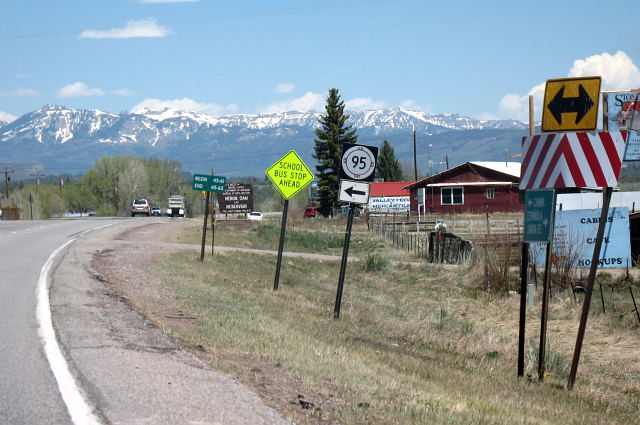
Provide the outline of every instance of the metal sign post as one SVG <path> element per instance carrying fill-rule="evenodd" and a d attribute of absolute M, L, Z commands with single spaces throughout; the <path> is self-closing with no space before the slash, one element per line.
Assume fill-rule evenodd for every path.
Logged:
<path fill-rule="evenodd" d="M 215 203 L 212 198 L 211 215 L 212 236 L 211 251 L 211 255 L 215 254 L 214 253 L 215 233 L 215 226 L 216 218 L 215 207 Z"/>
<path fill-rule="evenodd" d="M 282 215 L 281 228 L 279 243 L 277 258 L 276 270 L 273 289 L 274 291 L 278 291 L 280 273 L 282 258 L 285 236 L 286 224 L 288 212 L 289 200 L 285 198 L 284 202 Z"/>
<path fill-rule="evenodd" d="M 281 264 L 284 244 L 289 201 L 291 197 L 300 191 L 313 180 L 313 175 L 309 169 L 296 152 L 292 150 L 267 169 L 265 173 L 275 185 L 282 195 L 284 199 L 279 245 L 273 290 L 278 291 Z"/>
<path fill-rule="evenodd" d="M 205 206 L 202 235 L 201 252 L 200 260 L 204 261 L 204 252 L 206 240 L 207 222 L 209 211 L 210 193 L 213 192 L 220 193 L 224 192 L 226 185 L 226 177 L 200 174 L 194 174 L 192 184 L 192 189 L 194 190 L 206 192 L 205 199 Z"/>
<path fill-rule="evenodd" d="M 212 257 L 214 254 L 215 232 L 215 201 L 214 197 L 211 197 L 210 202 L 211 200 L 210 212 L 211 210 L 211 221 L 212 233 L 211 252 Z M 211 170 L 211 175 L 213 175 L 214 171 L 213 167 Z M 226 184 L 226 180 L 225 178 L 225 182 Z"/>
<path fill-rule="evenodd" d="M 548 226 L 549 227 L 548 234 L 546 238 L 547 244 L 547 248 L 544 266 L 544 279 L 542 293 L 542 311 L 540 317 L 540 345 L 538 355 L 538 381 L 544 381 L 544 374 L 546 366 L 545 362 L 547 343 L 547 317 L 549 314 L 549 301 L 551 262 L 551 251 L 553 243 L 553 231 L 555 219 L 556 199 L 554 190 L 550 190 L 551 198 L 550 207 L 550 214 Z M 546 222 L 546 217 L 541 221 Z"/>
<path fill-rule="evenodd" d="M 552 216 L 551 232 L 548 243 L 546 245 L 546 251 L 545 272 L 543 286 L 543 293 L 541 317 L 540 342 L 539 346 L 538 369 L 538 375 L 539 381 L 543 381 L 546 365 L 545 361 L 546 351 L 546 341 L 549 292 L 550 290 L 550 273 L 553 236 L 553 218 Z M 555 196 L 553 204 L 555 210 Z"/>
<path fill-rule="evenodd" d="M 522 254 L 520 274 L 520 304 L 519 327 L 518 354 L 517 376 L 520 377 L 524 376 L 524 372 L 525 366 L 524 362 L 525 352 L 525 337 L 526 315 L 526 307 L 528 278 L 529 258 L 529 244 L 526 242 L 522 242 Z"/>
<path fill-rule="evenodd" d="M 529 247 L 526 236 L 522 243 L 521 263 L 520 274 L 520 304 L 519 327 L 518 354 L 518 360 L 517 373 L 518 377 L 524 376 L 525 363 L 524 365 L 525 347 L 526 309 L 528 289 Z M 534 117 L 534 102 L 533 95 L 529 95 L 529 133 L 531 137 L 535 134 Z M 525 212 L 525 228 L 527 224 Z M 525 195 L 526 198 L 526 190 Z"/>
<path fill-rule="evenodd" d="M 612 187 L 608 186 L 603 189 L 603 202 L 602 209 L 598 225 L 598 230 L 597 234 L 587 282 L 585 289 L 585 295 L 575 347 L 569 376 L 567 386 L 568 391 L 572 390 L 574 385 L 581 353 L 582 345 L 584 338 L 591 300 L 597 267 L 599 263 L 601 247 L 603 242 L 604 232 L 607 221 L 612 192 Z M 607 106 L 604 110 L 603 119 L 603 131 L 609 131 L 609 120 L 608 116 L 609 112 L 608 103 L 606 100 Z M 625 143 L 628 138 L 625 137 Z"/>
<path fill-rule="evenodd" d="M 339 279 L 333 317 L 338 320 L 340 314 L 341 304 L 347 263 L 348 259 L 348 253 L 353 221 L 354 211 L 356 204 L 367 204 L 369 199 L 370 187 L 368 183 L 374 180 L 377 159 L 378 149 L 377 147 L 354 144 L 343 144 L 343 151 L 341 159 L 339 200 L 343 202 L 349 202 L 349 211 L 346 231 L 341 263 Z"/>
<path fill-rule="evenodd" d="M 343 250 L 340 270 L 338 286 L 333 316 L 334 319 L 338 319 L 340 315 L 342 297 L 348 257 L 348 253 L 352 228 L 355 205 L 350 204 L 348 218 Z"/>
<path fill-rule="evenodd" d="M 343 292 L 347 261 L 353 221 L 354 211 L 358 204 L 367 204 L 369 200 L 370 187 L 369 183 L 346 180 L 341 180 L 340 185 L 339 200 L 343 202 L 349 202 L 349 211 L 342 256 L 334 313 L 333 318 L 338 320 L 340 313 L 342 296 Z"/>
<path fill-rule="evenodd" d="M 568 380 L 567 389 L 572 390 L 574 385 L 586 327 L 597 267 L 599 263 L 601 248 L 608 214 L 612 191 L 612 187 L 606 187 L 603 192 L 603 204 L 600 219 L 598 225 L 598 231 L 587 282 L 585 289 L 585 295 L 579 327 L 572 361 L 571 368 Z"/>
<path fill-rule="evenodd" d="M 518 358 L 518 376 L 523 376 L 524 370 L 525 330 L 528 267 L 529 259 L 529 243 L 536 242 L 543 242 L 547 244 L 547 266 L 549 262 L 550 246 L 553 234 L 555 202 L 555 191 L 551 189 L 541 189 L 539 190 L 529 190 L 525 192 L 525 206 L 524 237 L 522 249 L 520 309 Z M 546 346 L 546 318 L 547 308 L 546 299 L 548 283 L 549 269 L 545 267 L 545 278 L 541 330 L 541 341 L 545 339 Z M 544 371 L 544 350 L 541 350 L 539 358 L 539 371 Z"/>
<path fill-rule="evenodd" d="M 209 205 L 210 193 L 208 190 L 206 193 L 205 203 L 205 207 L 203 225 L 202 237 L 201 250 L 200 261 L 204 261 L 204 253 L 206 238 L 207 226 L 207 222 L 209 211 Z"/>

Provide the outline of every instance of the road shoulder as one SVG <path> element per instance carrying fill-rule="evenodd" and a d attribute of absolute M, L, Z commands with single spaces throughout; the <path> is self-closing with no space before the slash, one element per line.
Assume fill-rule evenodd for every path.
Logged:
<path fill-rule="evenodd" d="M 89 235 L 73 243 L 58 263 L 53 275 L 50 294 L 53 319 L 60 343 L 81 387 L 89 400 L 109 424 L 140 424 L 144 423 L 165 424 L 188 423 L 209 424 L 289 424 L 277 412 L 266 406 L 260 398 L 232 377 L 211 368 L 192 354 L 179 347 L 150 321 L 132 308 L 126 298 L 119 295 L 105 276 L 97 272 L 92 263 L 102 255 L 114 255 L 125 246 L 130 250 L 144 250 L 146 246 L 137 247 L 130 243 L 122 243 L 123 235 L 140 227 L 140 223 L 127 222 Z M 134 285 L 145 287 L 145 273 L 144 268 L 127 270 Z M 160 254 L 156 251 L 141 251 L 152 261 Z M 147 281 L 149 293 L 159 289 Z M 155 232 L 153 226 L 143 231 Z M 182 320 L 178 311 L 175 320 Z M 156 293 L 156 299 L 165 298 Z"/>

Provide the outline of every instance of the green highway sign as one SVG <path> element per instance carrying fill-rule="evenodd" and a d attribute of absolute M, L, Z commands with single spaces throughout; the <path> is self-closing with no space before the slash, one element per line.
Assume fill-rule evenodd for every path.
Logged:
<path fill-rule="evenodd" d="M 215 176 L 198 174 L 194 174 L 193 178 L 193 182 L 192 186 L 193 190 L 202 191 L 221 193 L 225 191 L 226 181 L 226 177 L 220 176 Z"/>
<path fill-rule="evenodd" d="M 538 190 L 527 190 L 525 193 L 525 208 L 524 231 L 524 242 L 550 242 L 551 234 L 553 226 L 553 222 L 555 206 L 555 189 L 540 189 Z"/>

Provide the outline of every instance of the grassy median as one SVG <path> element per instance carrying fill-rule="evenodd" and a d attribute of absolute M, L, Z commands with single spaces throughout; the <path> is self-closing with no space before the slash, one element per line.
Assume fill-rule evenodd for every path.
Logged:
<path fill-rule="evenodd" d="M 580 308 L 570 296 L 556 295 L 551 302 L 547 375 L 544 383 L 535 382 L 536 344 L 539 309 L 528 309 L 527 370 L 531 377 L 516 379 L 518 296 L 493 296 L 479 286 L 478 266 L 448 270 L 436 266 L 394 267 L 376 250 L 380 242 L 360 234 L 367 249 L 360 251 L 364 261 L 348 265 L 340 320 L 332 319 L 339 269 L 339 263 L 284 258 L 278 292 L 272 290 L 275 267 L 274 256 L 228 252 L 208 255 L 202 263 L 192 251 L 165 256 L 162 268 L 155 273 L 176 293 L 177 302 L 194 323 L 186 330 L 167 330 L 172 336 L 181 339 L 220 369 L 230 372 L 262 394 L 267 401 L 299 424 L 318 424 L 627 424 L 635 423 L 640 405 L 640 377 L 637 372 L 638 329 L 630 319 L 596 313 L 591 319 L 576 388 L 572 393 L 564 389 Z M 238 244 L 260 245 L 263 236 L 246 231 L 234 233 Z M 617 349 L 609 350 L 602 341 L 618 342 Z"/>

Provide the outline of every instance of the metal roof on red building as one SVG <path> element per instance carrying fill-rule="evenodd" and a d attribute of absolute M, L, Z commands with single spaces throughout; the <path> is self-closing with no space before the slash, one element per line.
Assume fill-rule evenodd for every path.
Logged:
<path fill-rule="evenodd" d="M 410 190 L 404 187 L 411 185 L 414 181 L 406 181 L 404 182 L 375 182 L 371 183 L 370 190 L 370 197 L 391 197 L 406 196 L 410 196 Z"/>

